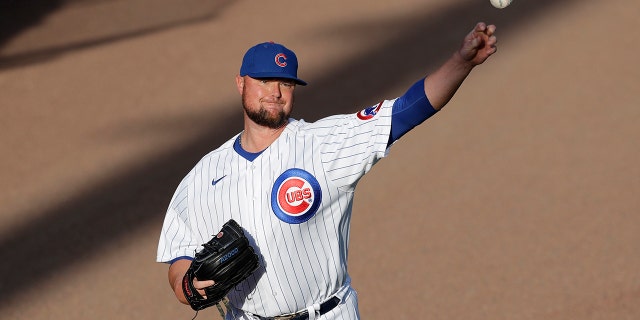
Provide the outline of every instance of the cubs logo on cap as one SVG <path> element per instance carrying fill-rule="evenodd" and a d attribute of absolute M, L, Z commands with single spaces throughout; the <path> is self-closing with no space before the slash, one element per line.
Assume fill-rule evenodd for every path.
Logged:
<path fill-rule="evenodd" d="M 304 170 L 296 168 L 292 168 L 285 171 L 277 178 L 273 186 L 271 194 L 271 202 L 272 210 L 279 219 L 287 223 L 293 224 L 297 224 L 305 222 L 314 216 L 318 209 L 322 200 L 322 194 L 320 186 L 316 178 L 308 172 Z"/>
<path fill-rule="evenodd" d="M 279 79 L 289 79 L 301 85 L 308 85 L 305 81 L 299 79 L 297 75 L 298 65 L 297 57 L 293 51 L 280 44 L 272 42 L 264 42 L 250 48 L 244 55 L 240 71 L 240 76 L 249 76 L 256 79 L 272 78 Z"/>
<path fill-rule="evenodd" d="M 375 117 L 378 113 L 382 106 L 382 102 L 380 102 L 377 106 L 373 106 L 365 109 L 357 113 L 357 117 L 362 120 L 369 120 Z"/>
<path fill-rule="evenodd" d="M 287 66 L 287 61 L 286 63 L 287 57 L 284 53 L 280 53 L 275 56 L 275 61 L 276 65 L 277 65 L 284 68 L 285 67 Z"/>

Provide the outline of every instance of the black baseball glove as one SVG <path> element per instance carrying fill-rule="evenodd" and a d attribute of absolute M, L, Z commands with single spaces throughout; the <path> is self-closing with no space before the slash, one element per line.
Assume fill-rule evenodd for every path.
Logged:
<path fill-rule="evenodd" d="M 184 294 L 192 309 L 198 311 L 216 304 L 222 300 L 232 288 L 252 274 L 259 266 L 259 259 L 251 246 L 242 229 L 237 222 L 232 219 L 225 223 L 219 233 L 204 245 L 202 250 L 196 253 L 195 257 L 183 278 L 182 287 Z M 193 278 L 200 280 L 215 280 L 215 285 L 204 288 L 206 300 L 193 285 Z"/>

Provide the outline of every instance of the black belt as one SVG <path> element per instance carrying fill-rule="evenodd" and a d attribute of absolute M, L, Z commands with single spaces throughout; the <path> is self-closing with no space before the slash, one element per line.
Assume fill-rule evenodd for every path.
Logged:
<path fill-rule="evenodd" d="M 259 317 L 259 319 L 264 320 L 309 320 L 309 315 L 307 310 L 305 310 L 300 312 L 292 314 L 272 317 Z M 337 306 L 340 302 L 340 299 L 335 296 L 327 300 L 321 304 L 320 303 L 319 316 L 327 313 Z"/>

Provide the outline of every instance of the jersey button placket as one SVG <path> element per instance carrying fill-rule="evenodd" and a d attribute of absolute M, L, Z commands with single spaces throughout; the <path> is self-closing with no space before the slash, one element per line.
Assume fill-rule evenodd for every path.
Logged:
<path fill-rule="evenodd" d="M 251 199 L 254 204 L 254 206 L 257 199 L 257 198 L 256 194 L 260 192 L 260 188 L 259 186 L 261 185 L 260 176 L 259 174 L 256 174 L 256 166 L 253 162 L 250 167 L 252 179 L 253 181 L 253 186 L 251 195 Z"/>

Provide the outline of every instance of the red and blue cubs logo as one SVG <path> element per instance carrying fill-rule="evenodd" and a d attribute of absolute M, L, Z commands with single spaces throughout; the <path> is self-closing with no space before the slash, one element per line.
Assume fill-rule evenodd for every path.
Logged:
<path fill-rule="evenodd" d="M 272 189 L 271 196 L 271 203 L 272 209 L 277 217 L 283 221 L 292 224 L 297 224 L 305 222 L 315 215 L 320 205 L 322 198 L 321 188 L 316 178 L 308 172 L 304 170 L 296 168 L 292 168 L 285 171 L 277 178 Z"/>
<path fill-rule="evenodd" d="M 375 117 L 378 113 L 382 106 L 382 102 L 380 102 L 377 106 L 373 106 L 363 110 L 358 113 L 357 112 L 357 117 L 362 120 L 369 120 Z"/>
<path fill-rule="evenodd" d="M 280 53 L 275 56 L 275 64 L 281 67 L 286 67 L 287 65 L 287 61 L 286 63 L 287 58 L 285 54 L 284 53 Z"/>

